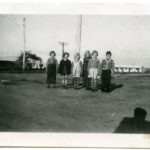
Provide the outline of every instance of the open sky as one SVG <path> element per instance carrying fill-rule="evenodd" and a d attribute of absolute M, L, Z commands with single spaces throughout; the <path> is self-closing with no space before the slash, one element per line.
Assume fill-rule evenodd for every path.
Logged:
<path fill-rule="evenodd" d="M 60 60 L 62 54 L 61 51 L 61 47 L 57 42 L 62 41 L 70 43 L 69 45 L 65 47 L 65 50 L 70 53 L 72 59 L 75 53 L 79 51 L 79 39 L 80 15 L 0 15 L 0 60 L 15 60 L 18 55 L 20 54 L 23 49 L 23 17 L 26 17 L 26 49 L 31 51 L 41 57 L 42 57 L 44 62 L 47 60 L 50 50 L 55 50 L 57 55 L 58 60 Z M 91 51 L 95 49 L 99 51 L 99 57 L 100 59 L 104 57 L 107 50 L 111 50 L 113 54 L 113 58 L 118 65 L 142 65 L 146 67 L 150 67 L 150 16 L 139 16 L 105 15 L 82 15 L 82 25 L 81 48 L 81 54 L 82 58 L 86 49 Z"/>

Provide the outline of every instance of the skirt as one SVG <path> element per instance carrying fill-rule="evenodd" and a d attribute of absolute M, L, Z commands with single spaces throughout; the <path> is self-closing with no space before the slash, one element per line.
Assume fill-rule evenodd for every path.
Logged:
<path fill-rule="evenodd" d="M 97 79 L 98 73 L 98 69 L 96 68 L 90 68 L 89 71 L 89 76 L 88 77 L 90 78 Z"/>

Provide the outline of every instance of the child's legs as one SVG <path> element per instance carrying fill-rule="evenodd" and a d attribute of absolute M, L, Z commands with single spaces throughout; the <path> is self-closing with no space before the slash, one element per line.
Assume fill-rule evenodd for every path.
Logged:
<path fill-rule="evenodd" d="M 48 79 L 47 83 L 47 87 L 50 88 L 50 83 Z"/>
<path fill-rule="evenodd" d="M 83 81 L 84 85 L 85 86 L 87 87 L 88 85 L 88 71 L 86 71 L 85 70 L 83 79 L 84 83 Z"/>
<path fill-rule="evenodd" d="M 106 87 L 106 83 L 107 79 L 106 74 L 107 76 L 106 71 L 107 70 L 103 70 L 102 72 L 101 79 L 102 85 L 102 89 L 105 89 Z"/>
<path fill-rule="evenodd" d="M 72 85 L 74 85 L 74 76 L 72 79 Z"/>
<path fill-rule="evenodd" d="M 97 85 L 97 82 L 98 70 L 97 68 L 91 68 L 89 73 L 89 77 L 91 77 L 91 88 L 95 89 Z"/>
<path fill-rule="evenodd" d="M 90 87 L 91 85 L 91 78 L 88 78 L 87 85 L 87 87 Z"/>
<path fill-rule="evenodd" d="M 47 84 L 50 85 L 50 81 L 48 77 L 47 80 Z"/>
<path fill-rule="evenodd" d="M 73 83 L 76 88 L 77 84 L 77 77 L 73 77 L 73 82 L 75 83 Z"/>
<path fill-rule="evenodd" d="M 94 78 L 93 81 L 93 89 L 96 89 L 97 85 L 97 79 Z"/>
<path fill-rule="evenodd" d="M 91 88 L 94 88 L 94 78 L 91 78 Z"/>
<path fill-rule="evenodd" d="M 54 77 L 52 82 L 51 83 L 54 88 L 56 87 L 56 78 Z"/>
<path fill-rule="evenodd" d="M 85 82 L 84 86 L 85 85 L 87 88 L 89 85 L 90 77 L 89 79 L 87 75 Z"/>
<path fill-rule="evenodd" d="M 75 84 L 75 77 L 73 75 L 73 87 Z"/>
<path fill-rule="evenodd" d="M 79 78 L 81 73 L 80 69 L 75 69 L 74 72 L 73 77 L 74 75 L 74 86 L 78 86 L 79 84 Z"/>
<path fill-rule="evenodd" d="M 84 75 L 83 80 L 83 85 L 86 86 L 87 84 L 87 80 L 86 75 Z"/>
<path fill-rule="evenodd" d="M 50 76 L 51 75 L 47 74 L 47 83 L 49 87 L 50 85 Z"/>
<path fill-rule="evenodd" d="M 84 78 L 84 84 L 86 87 L 88 80 L 88 75 L 86 74 Z"/>
<path fill-rule="evenodd" d="M 98 87 L 97 86 L 97 78 L 94 78 L 94 88 Z"/>
<path fill-rule="evenodd" d="M 78 86 L 80 82 L 81 72 L 80 70 L 78 71 L 76 77 L 77 75 L 77 86 Z"/>
<path fill-rule="evenodd" d="M 91 83 L 91 88 L 94 88 L 94 84 L 95 76 L 94 69 L 92 67 L 90 70 Z"/>
<path fill-rule="evenodd" d="M 53 86 L 54 88 L 56 84 L 56 74 L 54 73 L 51 78 L 51 83 Z"/>
<path fill-rule="evenodd" d="M 65 81 L 65 85 L 68 85 L 68 76 L 66 76 Z"/>
<path fill-rule="evenodd" d="M 68 83 L 68 75 L 65 75 L 65 82 L 64 80 L 66 86 Z"/>
<path fill-rule="evenodd" d="M 107 77 L 106 82 L 106 86 L 107 90 L 110 90 L 111 86 L 111 71 L 109 70 L 107 70 L 107 72 L 106 79 Z"/>
<path fill-rule="evenodd" d="M 98 87 L 97 86 L 97 79 L 98 73 L 98 69 L 94 69 L 93 78 L 94 76 L 94 88 Z"/>
<path fill-rule="evenodd" d="M 77 86 L 79 86 L 80 79 L 81 78 L 77 77 Z"/>
<path fill-rule="evenodd" d="M 66 84 L 65 83 L 65 75 L 63 75 L 62 78 L 62 85 Z"/>

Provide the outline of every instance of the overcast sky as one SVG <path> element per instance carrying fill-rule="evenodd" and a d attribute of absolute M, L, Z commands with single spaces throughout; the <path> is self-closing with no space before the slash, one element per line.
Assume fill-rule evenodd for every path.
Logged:
<path fill-rule="evenodd" d="M 69 45 L 65 47 L 65 50 L 69 52 L 72 57 L 78 51 L 79 43 L 79 38 L 80 16 L 76 15 L 13 15 L 0 15 L 0 59 L 11 60 L 15 60 L 18 55 L 20 54 L 23 49 L 23 32 L 22 21 L 23 17 L 26 17 L 26 48 L 36 54 L 43 58 L 44 63 L 47 59 L 50 50 L 55 50 L 57 54 L 57 58 L 60 59 L 61 57 L 61 46 L 57 43 L 60 41 L 64 41 L 70 43 Z M 113 54 L 113 58 L 118 65 L 131 65 L 129 64 L 143 65 L 146 67 L 150 67 L 150 16 L 103 16 L 84 15 L 82 18 L 82 27 L 81 50 L 82 57 L 85 50 L 89 50 L 91 51 L 95 49 L 99 51 L 99 57 L 100 59 L 104 57 L 107 50 L 111 50 Z"/>

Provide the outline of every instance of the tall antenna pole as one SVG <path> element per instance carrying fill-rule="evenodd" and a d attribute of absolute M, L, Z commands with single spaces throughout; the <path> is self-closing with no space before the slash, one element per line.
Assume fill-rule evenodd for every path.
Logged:
<path fill-rule="evenodd" d="M 23 74 L 25 70 L 25 57 L 26 53 L 25 55 L 26 51 L 26 18 L 24 16 L 23 21 L 23 36 L 24 44 L 23 57 L 23 64 L 22 68 L 23 66 L 22 70 L 23 68 Z"/>
<path fill-rule="evenodd" d="M 62 59 L 63 57 L 64 51 L 64 47 L 68 45 L 70 43 L 64 42 L 58 42 L 60 46 L 61 44 L 62 48 Z"/>
<path fill-rule="evenodd" d="M 79 26 L 79 54 L 81 50 L 81 45 L 82 33 L 82 15 L 80 15 Z"/>

